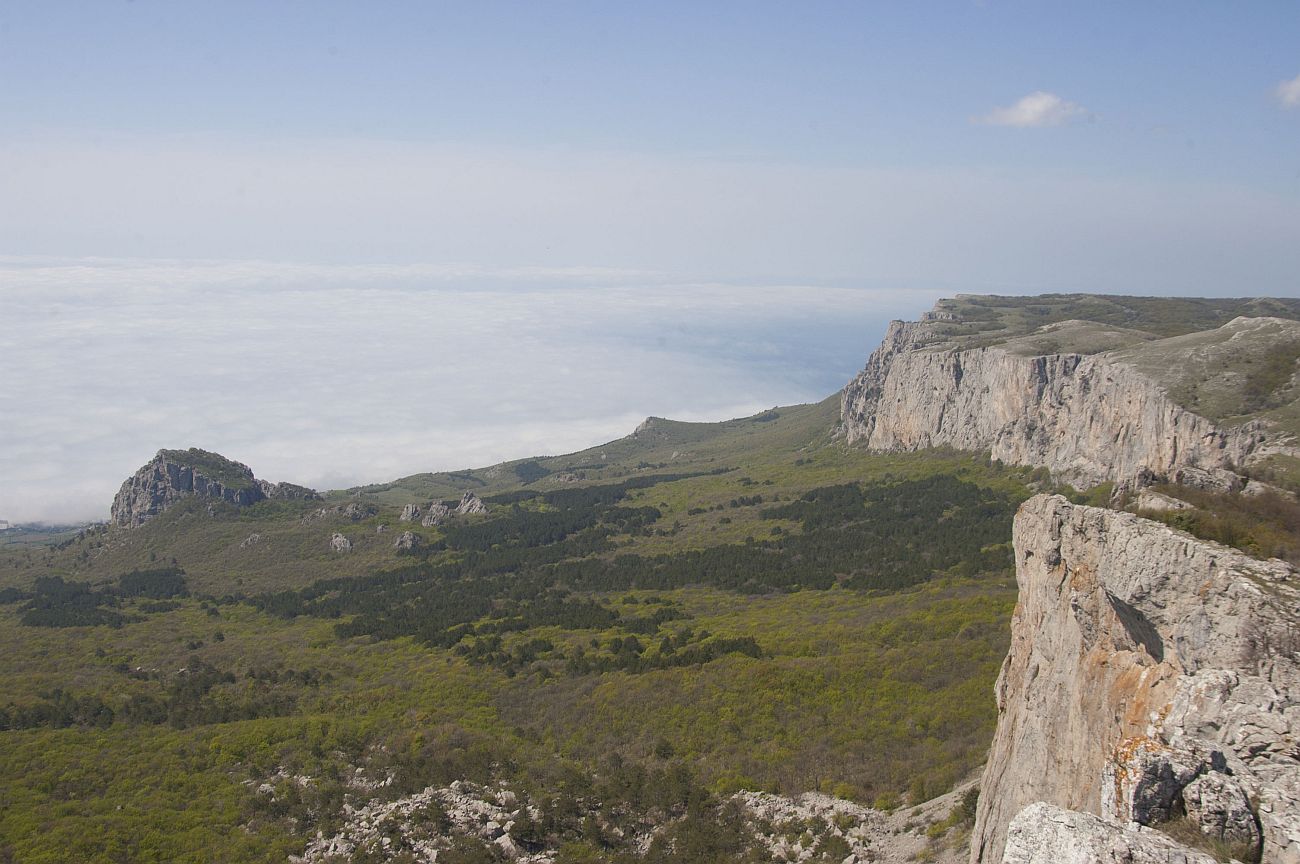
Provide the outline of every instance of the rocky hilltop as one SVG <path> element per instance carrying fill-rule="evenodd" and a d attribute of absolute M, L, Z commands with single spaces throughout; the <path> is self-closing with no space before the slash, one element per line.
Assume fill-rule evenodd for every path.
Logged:
<path fill-rule="evenodd" d="M 1279 318 L 1232 318 L 1208 330 L 1163 337 L 1160 333 L 1084 320 L 1049 320 L 1076 308 L 1056 298 L 1032 298 L 991 311 L 962 299 L 942 302 L 919 322 L 895 321 L 861 373 L 842 391 L 841 428 L 848 440 L 887 452 L 940 446 L 989 451 L 994 458 L 1014 464 L 1044 467 L 1078 486 L 1091 486 L 1110 481 L 1126 484 L 1157 477 L 1217 488 L 1234 488 L 1241 483 L 1232 470 L 1264 455 L 1289 450 L 1290 437 L 1270 421 L 1267 411 L 1295 400 L 1294 353 L 1300 342 L 1300 322 Z M 1222 380 L 1231 394 L 1262 392 L 1251 402 L 1202 395 L 1196 387 L 1212 376 Z M 1029 310 L 1050 319 L 1041 326 L 1011 317 Z M 1134 322 L 1147 327 L 1163 321 L 1149 310 Z M 1184 402 L 1209 413 L 1213 406 L 1224 416 L 1210 419 Z M 1288 306 L 1275 310 L 1294 315 Z"/>
<path fill-rule="evenodd" d="M 111 524 L 122 527 L 138 527 L 183 499 L 195 496 L 223 501 L 238 506 L 247 506 L 266 499 L 291 500 L 320 498 L 312 489 L 287 483 L 274 483 L 257 479 L 249 467 L 217 454 L 195 448 L 184 450 L 160 450 L 153 459 L 125 481 L 114 499 L 111 509 Z"/>
<path fill-rule="evenodd" d="M 1023 504 L 1014 522 L 1014 540 L 1019 597 L 1012 624 L 1012 644 L 995 689 L 1000 717 L 984 776 L 971 847 L 971 862 L 1084 861 L 1206 861 L 1151 827 L 1203 840 L 1240 860 L 1282 864 L 1300 863 L 1300 572 L 1277 560 L 1264 562 L 1127 513 L 1074 505 L 1059 496 L 1040 495 Z"/>

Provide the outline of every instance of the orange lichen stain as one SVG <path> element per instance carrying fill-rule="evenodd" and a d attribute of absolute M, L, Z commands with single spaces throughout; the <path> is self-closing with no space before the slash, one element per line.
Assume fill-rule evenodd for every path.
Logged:
<path fill-rule="evenodd" d="M 1127 766 L 1134 760 L 1141 751 L 1154 752 L 1172 752 L 1172 748 L 1149 736 L 1139 735 L 1122 740 L 1112 753 L 1111 762 L 1114 768 L 1114 799 L 1117 804 L 1124 801 L 1124 790 L 1129 781 L 1129 771 Z"/>

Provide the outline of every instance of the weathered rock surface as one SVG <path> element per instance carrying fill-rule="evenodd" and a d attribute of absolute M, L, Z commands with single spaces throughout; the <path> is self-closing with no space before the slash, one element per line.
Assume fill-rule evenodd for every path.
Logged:
<path fill-rule="evenodd" d="M 960 350 L 935 343 L 932 321 L 894 322 L 862 372 L 842 392 L 841 423 L 847 439 L 878 450 L 903 451 L 942 446 L 991 452 L 992 457 L 1013 464 L 1043 467 L 1081 487 L 1112 481 L 1127 483 L 1150 477 L 1171 477 L 1181 468 L 1199 469 L 1194 478 L 1218 486 L 1240 484 L 1229 468 L 1243 463 L 1263 440 L 1263 428 L 1256 422 L 1226 430 L 1173 402 L 1158 382 L 1110 354 L 1025 356 L 997 346 Z"/>
<path fill-rule="evenodd" d="M 403 508 L 399 516 L 399 520 L 404 522 L 415 521 L 419 519 L 421 515 L 421 507 L 417 504 L 406 504 Z"/>
<path fill-rule="evenodd" d="M 217 499 L 236 506 L 246 506 L 265 499 L 296 500 L 320 498 L 313 490 L 287 483 L 276 484 L 256 479 L 248 466 L 209 452 L 192 448 L 188 450 L 160 450 L 153 459 L 125 481 L 114 499 L 111 510 L 111 523 L 121 527 L 138 527 L 180 501 L 190 497 Z"/>
<path fill-rule="evenodd" d="M 345 535 L 336 532 L 332 535 L 330 543 L 331 550 L 337 553 L 343 553 L 350 552 L 353 547 L 351 542 Z"/>
<path fill-rule="evenodd" d="M 466 515 L 487 514 L 489 511 L 488 507 L 472 492 L 466 491 L 463 496 L 455 511 L 457 515 Z"/>
<path fill-rule="evenodd" d="M 425 509 L 421 524 L 424 527 L 433 527 L 441 524 L 447 520 L 452 514 L 452 509 L 441 503 L 436 502 L 428 505 Z"/>
<path fill-rule="evenodd" d="M 1165 864 L 1217 864 L 1217 859 L 1207 854 L 1194 851 L 1149 828 L 1131 828 L 1115 825 L 1090 814 L 1067 810 L 1040 802 L 1031 805 L 1019 813 L 1009 826 L 1003 864 Z"/>
<path fill-rule="evenodd" d="M 411 531 L 406 531 L 398 537 L 394 544 L 394 548 L 410 551 L 415 549 L 422 545 L 422 540 L 420 536 Z"/>
<path fill-rule="evenodd" d="M 1264 864 L 1300 863 L 1300 573 L 1281 561 L 1260 561 L 1127 513 L 1073 505 L 1060 496 L 1040 495 L 1023 504 L 1013 524 L 1019 598 L 1012 624 L 1012 643 L 995 691 L 1001 716 L 984 775 L 972 846 L 973 862 L 1001 861 L 1010 822 L 1025 807 L 1039 801 L 1100 817 L 1117 826 L 1158 822 L 1187 813 L 1209 834 L 1237 843 L 1261 837 Z M 1241 802 L 1259 801 L 1256 812 L 1242 813 Z"/>

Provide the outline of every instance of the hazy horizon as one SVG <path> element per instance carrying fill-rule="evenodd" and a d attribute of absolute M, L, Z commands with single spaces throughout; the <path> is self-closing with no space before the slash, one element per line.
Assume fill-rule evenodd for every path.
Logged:
<path fill-rule="evenodd" d="M 0 339 L 0 520 L 102 518 L 119 483 L 161 447 L 203 446 L 249 464 L 260 477 L 334 487 L 586 447 L 627 433 L 647 414 L 715 420 L 834 393 L 861 366 L 890 317 L 915 317 L 941 295 L 1073 292 L 1215 296 L 1300 295 L 1300 5 L 1034 7 L 988 2 L 917 5 L 660 4 L 652 9 L 593 3 L 390 4 L 382 15 L 358 4 L 155 3 L 12 5 L 0 19 Z"/>
<path fill-rule="evenodd" d="M 160 448 L 202 447 L 250 465 L 258 477 L 328 489 L 385 481 L 414 473 L 484 466 L 515 458 L 575 451 L 626 435 L 649 414 L 688 420 L 723 420 L 780 405 L 820 400 L 842 387 L 864 362 L 888 319 L 932 305 L 935 292 L 891 292 L 844 288 L 656 282 L 652 274 L 603 271 L 496 271 L 467 267 L 404 268 L 299 266 L 261 262 L 100 261 L 58 265 L 0 260 L 9 326 L 0 335 L 0 354 L 13 359 L 0 387 L 6 404 L 28 406 L 0 427 L 0 520 L 70 522 L 104 518 L 118 485 Z"/>

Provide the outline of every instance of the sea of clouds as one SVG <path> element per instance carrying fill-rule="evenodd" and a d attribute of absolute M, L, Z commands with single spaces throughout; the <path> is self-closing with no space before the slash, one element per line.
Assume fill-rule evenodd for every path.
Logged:
<path fill-rule="evenodd" d="M 0 258 L 1 355 L 0 517 L 12 521 L 72 521 L 104 518 L 118 484 L 160 448 L 203 447 L 247 463 L 261 477 L 333 489 L 426 471 L 481 466 L 512 458 L 573 451 L 627 434 L 648 414 L 706 421 L 746 415 L 771 406 L 818 400 L 838 390 L 863 363 L 891 317 L 913 317 L 937 299 L 934 292 L 821 287 L 684 283 L 651 273 L 580 268 L 495 270 L 471 266 L 403 267 L 321 266 L 267 262 Z"/>

